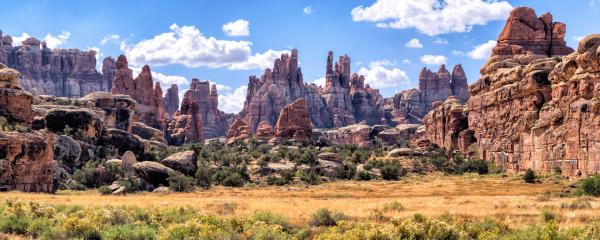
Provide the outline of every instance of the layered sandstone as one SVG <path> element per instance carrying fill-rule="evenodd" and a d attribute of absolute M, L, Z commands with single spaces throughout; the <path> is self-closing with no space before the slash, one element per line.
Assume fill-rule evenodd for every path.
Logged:
<path fill-rule="evenodd" d="M 251 135 L 248 124 L 243 120 L 239 118 L 237 118 L 231 125 L 227 134 L 226 139 L 226 143 L 228 144 L 232 144 L 238 141 L 244 140 L 250 138 Z"/>
<path fill-rule="evenodd" d="M 419 75 L 419 85 L 417 89 L 413 89 L 405 90 L 397 94 L 391 99 L 386 102 L 386 116 L 392 125 L 411 123 L 422 123 L 424 117 L 428 112 L 432 110 L 432 103 L 439 101 L 444 102 L 450 96 L 454 96 L 465 103 L 469 98 L 467 78 L 462 66 L 459 64 L 453 68 L 452 74 L 442 64 L 436 73 L 427 68 L 423 68 Z"/>
<path fill-rule="evenodd" d="M 23 126 L 30 127 L 33 121 L 33 115 L 32 108 L 33 96 L 28 92 L 21 90 L 21 88 L 19 79 L 20 73 L 14 69 L 9 68 L 5 65 L 0 63 L 0 117 L 4 117 L 10 124 L 19 124 Z"/>
<path fill-rule="evenodd" d="M 203 142 L 204 140 L 203 117 L 199 110 L 197 92 L 191 89 L 185 93 L 180 110 L 176 111 L 170 121 L 167 130 L 167 140 L 169 144 L 176 145 L 180 145 L 185 143 L 198 142 Z"/>
<path fill-rule="evenodd" d="M 258 140 L 264 141 L 268 141 L 274 137 L 275 135 L 274 129 L 273 128 L 270 124 L 270 123 L 266 121 L 262 121 L 259 125 L 255 133 L 255 135 L 254 137 Z"/>
<path fill-rule="evenodd" d="M 92 50 L 86 51 L 82 51 L 78 49 L 51 49 L 47 48 L 46 43 L 33 38 L 25 39 L 20 46 L 13 46 L 13 41 L 11 36 L 0 34 L 0 38 L 2 43 L 0 47 L 0 62 L 21 72 L 22 76 L 22 85 L 23 89 L 36 95 L 50 95 L 72 97 L 80 97 L 92 92 L 110 90 L 110 79 L 104 78 L 96 69 L 96 52 Z"/>
<path fill-rule="evenodd" d="M 151 71 L 148 65 L 145 65 L 138 76 L 134 80 L 133 78 L 131 69 L 129 69 L 127 59 L 124 55 L 120 55 L 116 62 L 116 69 L 115 76 L 111 90 L 111 94 L 123 94 L 131 96 L 136 102 L 135 108 L 136 112 L 136 121 L 143 122 L 149 126 L 165 132 L 167 125 L 167 117 L 164 105 L 162 89 L 158 83 L 154 84 Z"/>
<path fill-rule="evenodd" d="M 464 131 L 468 129 L 468 116 L 466 110 L 466 105 L 456 97 L 451 96 L 444 102 L 438 102 L 434 103 L 434 109 L 427 114 L 424 118 L 424 123 L 427 127 L 424 134 L 424 138 L 448 151 L 455 150 L 466 152 L 467 149 L 474 141 L 471 131 Z"/>
<path fill-rule="evenodd" d="M 280 139 L 290 140 L 294 142 L 307 143 L 311 140 L 312 132 L 312 126 L 307 104 L 305 99 L 301 98 L 284 107 L 281 111 L 275 127 L 275 136 Z"/>

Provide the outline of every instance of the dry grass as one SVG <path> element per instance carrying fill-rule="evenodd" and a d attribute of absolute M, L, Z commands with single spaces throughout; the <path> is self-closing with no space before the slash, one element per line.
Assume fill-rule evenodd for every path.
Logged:
<path fill-rule="evenodd" d="M 72 192 L 60 192 L 55 195 L 13 192 L 1 194 L 6 198 L 17 198 L 23 200 L 32 200 L 50 204 L 83 205 L 135 205 L 148 208 L 161 207 L 188 206 L 219 215 L 247 215 L 259 210 L 268 210 L 285 216 L 294 224 L 306 224 L 312 212 L 323 207 L 342 212 L 354 220 L 372 220 L 374 215 L 381 215 L 386 218 L 399 216 L 406 217 L 418 213 L 433 217 L 447 214 L 451 214 L 459 218 L 469 219 L 487 217 L 498 219 L 514 227 L 518 227 L 541 222 L 540 213 L 545 209 L 549 209 L 557 214 L 557 219 L 563 226 L 579 226 L 593 219 L 600 219 L 600 202 L 591 200 L 592 208 L 582 209 L 573 209 L 561 208 L 561 204 L 573 202 L 575 198 L 539 197 L 548 192 L 559 192 L 565 185 L 560 183 L 544 184 L 526 184 L 514 176 L 503 177 L 496 175 L 482 177 L 477 175 L 447 176 L 434 174 L 425 176 L 412 176 L 403 180 L 391 182 L 383 181 L 360 182 L 350 181 L 325 184 L 314 186 L 257 187 L 231 188 L 218 187 L 210 190 L 190 193 L 156 194 L 152 193 L 138 193 L 125 196 L 102 196 L 96 191 Z M 400 211 L 382 211 L 384 207 L 393 202 L 400 203 L 404 209 Z"/>

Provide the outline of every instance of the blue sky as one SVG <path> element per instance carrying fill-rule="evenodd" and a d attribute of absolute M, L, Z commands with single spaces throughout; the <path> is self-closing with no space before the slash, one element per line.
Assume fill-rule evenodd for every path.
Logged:
<path fill-rule="evenodd" d="M 50 45 L 62 48 L 97 49 L 101 54 L 99 62 L 106 56 L 128 55 L 134 70 L 147 63 L 165 86 L 169 83 L 179 83 L 182 94 L 191 78 L 209 80 L 218 84 L 221 97 L 220 108 L 228 112 L 237 112 L 242 106 L 249 75 L 261 75 L 265 66 L 272 66 L 272 57 L 297 47 L 305 82 L 312 82 L 324 76 L 327 52 L 331 50 L 335 55 L 346 54 L 352 59 L 352 71 L 365 74 L 372 86 L 380 88 L 383 95 L 387 97 L 402 90 L 415 87 L 420 69 L 425 66 L 437 70 L 439 62 L 446 62 L 449 68 L 461 62 L 472 84 L 479 76 L 479 69 L 484 63 L 488 53 L 503 26 L 510 7 L 531 6 L 537 13 L 552 12 L 555 21 L 567 23 L 567 44 L 575 49 L 578 37 L 600 32 L 600 0 L 506 1 L 464 0 L 379 0 L 348 1 L 344 0 L 314 1 L 269 1 L 265 0 L 251 1 L 55 1 L 18 1 L 6 6 L 0 17 L 0 30 L 13 37 L 34 36 L 48 41 Z M 432 21 L 428 19 L 441 19 L 444 21 Z"/>

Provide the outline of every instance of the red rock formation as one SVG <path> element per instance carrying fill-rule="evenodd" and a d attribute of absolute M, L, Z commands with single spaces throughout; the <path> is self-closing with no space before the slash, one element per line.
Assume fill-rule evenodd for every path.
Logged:
<path fill-rule="evenodd" d="M 273 128 L 270 124 L 270 123 L 266 121 L 262 121 L 259 125 L 255 133 L 255 137 L 257 140 L 268 141 L 274 137 L 275 135 Z"/>
<path fill-rule="evenodd" d="M 394 125 L 408 123 L 421 123 L 424 116 L 432 109 L 431 104 L 437 101 L 444 101 L 450 96 L 455 96 L 462 101 L 466 101 L 469 97 L 467 87 L 468 87 L 466 75 L 461 65 L 459 64 L 454 67 L 452 74 L 446 70 L 445 65 L 441 65 L 436 74 L 427 68 L 422 69 L 419 75 L 419 85 L 418 89 L 411 89 L 400 92 L 387 102 L 385 107 L 388 120 Z"/>
<path fill-rule="evenodd" d="M 114 128 L 130 132 L 132 132 L 132 127 L 134 123 L 135 109 L 135 101 L 128 95 L 104 93 L 105 92 L 96 92 L 87 95 L 79 100 L 82 106 L 89 108 L 98 108 L 104 110 L 104 122 L 107 128 Z"/>
<path fill-rule="evenodd" d="M 236 142 L 236 141 L 248 139 L 251 135 L 248 124 L 243 120 L 239 118 L 237 118 L 231 125 L 227 134 L 226 139 L 226 143 L 228 144 L 232 144 Z"/>
<path fill-rule="evenodd" d="M 180 145 L 184 143 L 197 142 L 204 142 L 204 137 L 203 118 L 198 103 L 199 99 L 198 94 L 198 86 L 199 80 L 193 80 L 189 90 L 185 93 L 180 110 L 175 112 L 171 120 L 167 129 L 167 141 L 171 144 L 176 145 Z"/>
<path fill-rule="evenodd" d="M 168 118 L 172 118 L 174 114 L 179 108 L 179 96 L 178 87 L 176 84 L 172 84 L 170 88 L 167 89 L 167 92 L 163 100 L 164 102 L 165 110 L 168 115 Z"/>
<path fill-rule="evenodd" d="M 116 65 L 116 76 L 113 82 L 111 93 L 116 94 L 123 94 L 131 96 L 138 103 L 135 105 L 136 115 L 136 120 L 144 123 L 151 127 L 164 131 L 166 130 L 167 122 L 167 117 L 163 101 L 162 90 L 158 82 L 154 86 L 151 70 L 146 64 L 136 79 L 132 79 L 132 72 L 128 66 L 127 59 L 124 55 L 120 55 L 117 60 Z"/>
<path fill-rule="evenodd" d="M 3 133 L 0 130 L 0 188 L 7 190 L 16 190 L 28 192 L 55 192 L 52 186 L 54 171 L 54 150 L 53 152 L 54 140 L 53 135 L 45 132 L 25 133 L 19 133 L 15 132 Z"/>
<path fill-rule="evenodd" d="M 312 134 L 312 126 L 306 100 L 301 98 L 284 107 L 281 111 L 275 127 L 275 134 L 278 139 L 284 139 L 302 143 L 307 143 L 310 141 Z"/>
<path fill-rule="evenodd" d="M 318 87 L 315 85 L 308 85 L 304 83 L 301 70 L 298 66 L 298 53 L 295 48 L 290 55 L 286 54 L 282 54 L 280 58 L 275 60 L 273 69 L 265 69 L 264 74 L 259 78 L 252 76 L 249 79 L 247 95 L 244 107 L 240 114 L 241 118 L 247 122 L 252 132 L 256 130 L 260 122 L 267 121 L 271 124 L 274 125 L 279 116 L 280 111 L 283 107 L 300 98 L 305 98 L 309 100 L 308 105 L 310 110 L 311 118 L 317 126 L 331 126 L 331 116 L 330 112 L 326 107 L 325 101 L 318 93 Z"/>
<path fill-rule="evenodd" d="M 510 67 L 527 64 L 536 59 L 545 58 L 553 56 L 562 56 L 572 53 L 573 49 L 567 47 L 564 39 L 566 32 L 566 24 L 558 22 L 553 22 L 553 16 L 549 13 L 545 13 L 538 17 L 533 9 L 526 7 L 518 7 L 512 10 L 504 28 L 497 41 L 497 46 L 492 50 L 492 55 L 486 64 L 482 69 L 482 75 L 490 72 L 497 68 Z"/>
<path fill-rule="evenodd" d="M 465 104 L 461 102 L 458 98 L 451 96 L 443 103 L 439 102 L 433 103 L 436 107 L 425 116 L 423 121 L 426 127 L 424 138 L 448 151 L 455 150 L 465 151 L 474 140 L 467 133 L 461 135 L 462 132 L 468 128 L 468 119 Z"/>
<path fill-rule="evenodd" d="M 10 124 L 19 124 L 26 127 L 30 127 L 33 121 L 33 115 L 32 108 L 33 96 L 29 93 L 21 89 L 19 82 L 19 72 L 13 69 L 7 67 L 3 64 L 0 63 L 0 116 L 6 118 Z"/>
<path fill-rule="evenodd" d="M 30 38 L 23 41 L 21 46 L 12 46 L 12 39 L 9 35 L 1 36 L 2 40 L 0 55 L 0 62 L 21 72 L 22 74 L 22 85 L 23 89 L 37 95 L 49 95 L 73 97 L 79 97 L 95 91 L 108 91 L 110 87 L 109 84 L 96 69 L 96 52 L 92 50 L 86 51 L 81 51 L 77 49 L 48 49 L 45 42 L 41 42 L 34 38 Z"/>
<path fill-rule="evenodd" d="M 512 12 L 506 27 L 499 39 L 506 40 L 510 35 L 515 41 L 499 41 L 496 51 L 482 70 L 483 75 L 470 89 L 472 96 L 468 101 L 469 126 L 476 138 L 480 157 L 492 162 L 509 171 L 521 171 L 529 168 L 539 172 L 549 172 L 558 167 L 567 175 L 590 175 L 600 173 L 600 157 L 597 153 L 600 149 L 600 85 L 598 81 L 600 77 L 600 35 L 589 36 L 581 41 L 577 52 L 558 58 L 549 56 L 563 55 L 571 51 L 563 45 L 565 26 L 559 23 L 552 23 L 551 14 L 545 14 L 537 20 L 532 18 L 535 14 L 532 9 L 518 8 Z"/>

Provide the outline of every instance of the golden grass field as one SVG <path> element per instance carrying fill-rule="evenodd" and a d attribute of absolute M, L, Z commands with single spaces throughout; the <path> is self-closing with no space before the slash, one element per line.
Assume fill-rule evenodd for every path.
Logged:
<path fill-rule="evenodd" d="M 428 216 L 435 217 L 449 213 L 459 218 L 469 219 L 489 217 L 499 220 L 513 227 L 523 227 L 527 225 L 541 223 L 540 213 L 546 208 L 556 213 L 558 222 L 564 226 L 580 226 L 593 219 L 600 219 L 600 200 L 592 199 L 592 209 L 562 209 L 560 204 L 573 202 L 577 198 L 543 197 L 546 193 L 559 193 L 569 182 L 557 181 L 553 183 L 526 184 L 516 175 L 495 175 L 481 176 L 477 175 L 449 176 L 438 174 L 432 174 L 424 176 L 411 176 L 399 181 L 373 181 L 367 182 L 347 181 L 323 184 L 314 186 L 256 186 L 240 188 L 231 188 L 217 187 L 209 190 L 184 193 L 159 194 L 155 193 L 137 193 L 124 196 L 102 196 L 95 190 L 79 192 L 59 192 L 55 195 L 17 192 L 3 193 L 0 198 L 14 198 L 52 204 L 81 205 L 87 206 L 118 205 L 135 205 L 146 208 L 188 206 L 207 212 L 222 215 L 243 215 L 250 214 L 258 210 L 268 210 L 282 215 L 288 218 L 292 224 L 305 225 L 311 214 L 317 209 L 325 207 L 335 211 L 342 212 L 352 220 L 363 221 L 374 221 L 377 210 L 385 217 L 406 217 L 418 213 Z M 397 201 L 405 208 L 401 211 L 382 211 L 385 205 Z"/>

